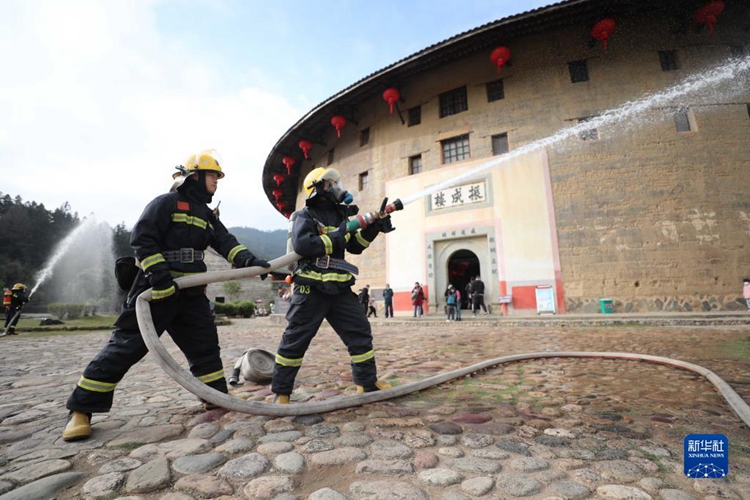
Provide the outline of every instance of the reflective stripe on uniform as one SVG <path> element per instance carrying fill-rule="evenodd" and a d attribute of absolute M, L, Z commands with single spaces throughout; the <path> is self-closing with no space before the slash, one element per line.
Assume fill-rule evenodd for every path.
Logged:
<path fill-rule="evenodd" d="M 157 289 L 152 290 L 152 300 L 158 300 L 166 298 L 174 294 L 175 290 L 174 284 L 168 288 L 163 290 L 155 290 Z"/>
<path fill-rule="evenodd" d="M 290 367 L 300 367 L 302 363 L 303 358 L 292 359 L 286 358 L 282 356 L 277 353 L 275 357 L 275 362 L 280 365 Z"/>
<path fill-rule="evenodd" d="M 352 363 L 361 363 L 371 359 L 374 358 L 374 350 L 371 350 L 363 354 L 351 356 Z"/>
<path fill-rule="evenodd" d="M 230 263 L 234 264 L 233 260 L 236 255 L 240 252 L 247 249 L 245 246 L 240 244 L 232 248 L 228 254 L 227 259 Z"/>
<path fill-rule="evenodd" d="M 167 262 L 164 258 L 161 253 L 157 253 L 144 258 L 141 261 L 142 270 L 146 271 L 150 267 L 156 264 Z"/>
<path fill-rule="evenodd" d="M 173 213 L 171 217 L 172 222 L 187 223 L 185 224 L 197 226 L 202 229 L 206 229 L 208 225 L 207 221 L 195 216 L 189 216 L 183 213 Z"/>
<path fill-rule="evenodd" d="M 318 281 L 327 282 L 347 282 L 353 278 L 350 273 L 321 273 L 307 270 L 294 275 Z"/>
<path fill-rule="evenodd" d="M 83 389 L 95 392 L 105 393 L 114 391 L 117 383 L 111 383 L 93 380 L 81 376 L 77 384 L 77 386 Z"/>
<path fill-rule="evenodd" d="M 197 379 L 206 384 L 219 380 L 224 378 L 224 374 L 223 369 L 215 372 L 204 375 L 197 377 Z"/>
<path fill-rule="evenodd" d="M 370 241 L 366 240 L 361 234 L 362 233 L 358 232 L 356 234 L 356 239 L 360 244 L 361 245 L 366 248 L 369 247 Z"/>
<path fill-rule="evenodd" d="M 333 247 L 331 239 L 326 235 L 324 234 L 320 236 L 320 238 L 324 245 L 325 253 L 326 255 L 330 255 L 333 251 Z"/>

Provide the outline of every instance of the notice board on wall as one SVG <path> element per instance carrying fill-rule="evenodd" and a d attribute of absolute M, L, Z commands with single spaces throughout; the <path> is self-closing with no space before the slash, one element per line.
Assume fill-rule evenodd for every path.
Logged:
<path fill-rule="evenodd" d="M 537 314 L 556 314 L 556 309 L 554 289 L 551 285 L 544 285 L 542 286 L 537 286 L 535 292 L 536 298 Z"/>

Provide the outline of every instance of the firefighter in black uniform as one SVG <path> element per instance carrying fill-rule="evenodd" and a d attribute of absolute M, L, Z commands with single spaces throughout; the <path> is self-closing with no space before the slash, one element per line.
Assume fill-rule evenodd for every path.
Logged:
<path fill-rule="evenodd" d="M 138 327 L 134 303 L 137 296 L 149 287 L 153 287 L 151 310 L 157 332 L 167 331 L 188 360 L 191 373 L 203 383 L 226 394 L 227 390 L 221 359 L 217 331 L 203 287 L 195 287 L 179 290 L 173 278 L 189 274 L 205 272 L 204 252 L 209 245 L 236 267 L 271 266 L 267 261 L 257 258 L 228 231 L 208 205 L 217 187 L 218 180 L 224 176 L 216 151 L 209 150 L 190 157 L 184 166 L 179 165 L 171 191 L 154 199 L 146 208 L 133 229 L 131 243 L 142 268 L 115 324 L 116 328 L 108 343 L 88 365 L 67 402 L 70 416 L 62 437 L 67 441 L 86 439 L 91 435 L 90 417 L 93 412 L 108 412 L 112 405 L 114 390 L 127 371 L 148 352 Z"/>
<path fill-rule="evenodd" d="M 350 356 L 353 379 L 359 393 L 391 388 L 390 384 L 378 380 L 370 324 L 366 318 L 364 309 L 351 289 L 355 281 L 353 274 L 357 274 L 357 268 L 344 260 L 345 251 L 359 255 L 381 232 L 385 233 L 393 230 L 389 216 L 378 220 L 363 230 L 350 233 L 347 229 L 347 215 L 353 215 L 355 207 L 349 207 L 353 197 L 344 189 L 339 172 L 334 169 L 318 168 L 308 174 L 303 185 L 308 195 L 305 208 L 290 217 L 292 250 L 303 257 L 295 265 L 292 279 L 294 284 L 290 308 L 286 316 L 287 325 L 276 354 L 272 388 L 276 404 L 289 404 L 296 376 L 301 366 L 304 355 L 325 318 L 347 347 Z"/>
<path fill-rule="evenodd" d="M 20 312 L 22 308 L 30 299 L 25 294 L 27 287 L 21 283 L 16 283 L 12 288 L 10 295 L 10 302 L 6 310 L 6 315 L 5 330 L 7 331 L 7 335 L 17 335 L 15 331 L 16 325 L 20 318 Z"/>

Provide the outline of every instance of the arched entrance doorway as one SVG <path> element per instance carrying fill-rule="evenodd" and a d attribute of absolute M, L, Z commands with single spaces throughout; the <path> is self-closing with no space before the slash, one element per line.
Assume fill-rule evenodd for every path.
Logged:
<path fill-rule="evenodd" d="M 481 274 L 479 260 L 476 254 L 470 250 L 462 249 L 451 254 L 448 260 L 448 282 L 461 292 L 462 301 L 461 308 L 466 309 L 470 308 L 469 298 L 466 292 L 466 288 L 471 278 Z"/>

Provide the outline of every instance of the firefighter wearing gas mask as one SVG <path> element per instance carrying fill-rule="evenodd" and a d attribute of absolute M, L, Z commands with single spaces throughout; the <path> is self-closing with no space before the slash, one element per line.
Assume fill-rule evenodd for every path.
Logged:
<path fill-rule="evenodd" d="M 339 172 L 332 168 L 316 168 L 306 176 L 303 185 L 308 195 L 305 207 L 290 216 L 291 249 L 302 256 L 293 269 L 293 291 L 290 308 L 286 316 L 287 325 L 276 354 L 272 384 L 276 404 L 289 404 L 295 378 L 302 364 L 304 354 L 325 318 L 347 347 L 351 362 L 352 376 L 358 392 L 367 392 L 391 388 L 389 383 L 378 381 L 371 328 L 357 297 L 351 290 L 358 272 L 357 268 L 345 260 L 345 251 L 360 255 L 380 233 L 386 233 L 394 230 L 389 216 L 379 219 L 364 229 L 351 232 L 347 230 L 347 217 L 358 212 L 352 204 L 352 195 L 345 189 Z"/>
<path fill-rule="evenodd" d="M 8 299 L 7 300 L 5 330 L 8 335 L 18 335 L 15 331 L 16 326 L 20 318 L 20 312 L 23 307 L 29 300 L 25 293 L 27 288 L 25 284 L 21 283 L 16 283 L 7 295 Z M 4 304 L 6 299 L 4 295 Z"/>
<path fill-rule="evenodd" d="M 175 181 L 170 192 L 157 197 L 145 209 L 133 229 L 130 242 L 141 267 L 130 287 L 130 293 L 115 324 L 116 328 L 107 344 L 87 366 L 66 404 L 71 414 L 62 435 L 65 441 L 86 440 L 91 434 L 91 413 L 109 411 L 112 405 L 115 388 L 127 371 L 148 352 L 137 323 L 134 299 L 146 289 L 152 288 L 151 311 L 156 329 L 161 334 L 165 329 L 187 358 L 191 372 L 198 380 L 221 392 L 227 393 L 217 332 L 203 286 L 179 290 L 174 278 L 185 275 L 206 272 L 205 251 L 210 246 L 236 267 L 271 266 L 264 260 L 257 258 L 228 231 L 209 206 L 220 179 L 224 177 L 218 154 L 211 149 L 189 157 L 173 176 Z"/>

